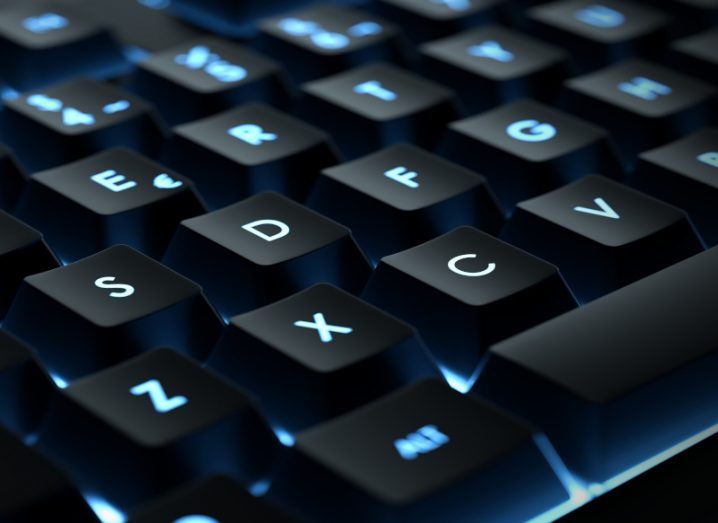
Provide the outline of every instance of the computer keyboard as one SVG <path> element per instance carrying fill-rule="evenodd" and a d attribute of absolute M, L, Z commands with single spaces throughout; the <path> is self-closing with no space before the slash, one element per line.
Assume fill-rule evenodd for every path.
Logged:
<path fill-rule="evenodd" d="M 0 0 L 0 523 L 449 522 L 453 523 L 718 521 L 709 473 L 718 461 L 718 145 L 718 0 Z"/>

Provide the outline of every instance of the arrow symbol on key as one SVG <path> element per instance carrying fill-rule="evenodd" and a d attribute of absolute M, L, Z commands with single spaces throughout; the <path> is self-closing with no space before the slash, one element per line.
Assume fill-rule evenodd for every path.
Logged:
<path fill-rule="evenodd" d="M 591 208 L 579 206 L 574 207 L 574 211 L 617 220 L 620 219 L 619 214 L 602 198 L 595 198 L 593 201 L 600 209 Z"/>

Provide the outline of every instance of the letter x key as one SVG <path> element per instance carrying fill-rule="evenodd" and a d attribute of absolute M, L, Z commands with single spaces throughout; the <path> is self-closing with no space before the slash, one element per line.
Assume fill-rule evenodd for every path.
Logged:
<path fill-rule="evenodd" d="M 301 328 L 313 329 L 317 330 L 319 337 L 323 343 L 328 343 L 333 341 L 332 333 L 343 334 L 349 334 L 354 330 L 349 327 L 328 324 L 325 319 L 323 313 L 315 313 L 313 316 L 313 322 L 305 321 L 302 320 L 294 322 L 294 325 Z"/>

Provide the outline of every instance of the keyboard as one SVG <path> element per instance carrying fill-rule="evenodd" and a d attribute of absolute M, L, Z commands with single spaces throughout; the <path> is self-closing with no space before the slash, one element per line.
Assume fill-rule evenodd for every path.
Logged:
<path fill-rule="evenodd" d="M 718 0 L 0 0 L 0 502 L 0 523 L 213 523 L 266 522 L 491 523 L 718 521 L 718 508 L 707 473 L 718 460 Z"/>

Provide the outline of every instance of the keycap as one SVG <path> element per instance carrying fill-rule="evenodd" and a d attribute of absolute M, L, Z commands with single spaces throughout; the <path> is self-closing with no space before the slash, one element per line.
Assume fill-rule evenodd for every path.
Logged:
<path fill-rule="evenodd" d="M 637 56 L 658 57 L 667 38 L 668 17 L 665 13 L 645 5 L 623 0 L 603 0 L 599 3 L 591 3 L 584 0 L 559 0 L 532 7 L 528 13 L 529 28 L 540 37 L 557 43 L 570 50 L 574 60 L 574 66 L 583 71 L 588 71 L 621 60 Z"/>
<path fill-rule="evenodd" d="M 31 523 L 57 520 L 60 515 L 62 520 L 80 523 L 100 523 L 66 474 L 51 461 L 36 450 L 31 448 L 3 429 L 0 429 L 0 453 L 3 457 L 3 465 L 0 469 L 0 487 L 4 495 L 0 498 L 0 520 L 10 523 Z"/>
<path fill-rule="evenodd" d="M 468 224 L 497 235 L 504 222 L 503 212 L 499 207 L 487 183 L 481 176 L 417 147 L 407 144 L 399 144 L 350 162 L 326 169 L 317 181 L 307 202 L 315 210 L 349 227 L 362 249 L 375 265 L 382 257 L 422 243 L 464 224 Z"/>
<path fill-rule="evenodd" d="M 427 380 L 409 387 L 356 411 L 301 433 L 275 479 L 272 493 L 313 521 L 401 521 L 424 522 L 435 521 L 439 513 L 442 519 L 454 521 L 523 521 L 568 497 L 536 443 L 538 436 L 533 428 L 486 403 L 462 395 L 437 380 Z"/>
<path fill-rule="evenodd" d="M 171 5 L 171 12 L 192 23 L 212 32 L 229 36 L 246 38 L 255 35 L 257 28 L 257 21 L 276 14 L 307 4 L 309 0 L 264 0 L 260 2 L 237 2 L 230 0 L 172 0 Z"/>
<path fill-rule="evenodd" d="M 366 12 L 339 5 L 318 5 L 286 13 L 264 20 L 260 24 L 261 33 L 257 44 L 260 49 L 286 64 L 293 78 L 298 82 L 302 82 L 334 74 L 371 61 L 381 60 L 400 63 L 407 61 L 404 45 L 399 29 L 391 23 Z"/>
<path fill-rule="evenodd" d="M 445 37 L 459 32 L 466 29 L 488 23 L 507 19 L 510 13 L 509 3 L 504 0 L 377 0 L 376 9 L 383 15 L 401 25 L 405 30 L 408 37 L 415 42 L 421 42 Z"/>
<path fill-rule="evenodd" d="M 8 211 L 12 211 L 16 203 L 26 184 L 27 178 L 23 170 L 18 164 L 12 152 L 6 147 L 0 144 L 0 208 Z"/>
<path fill-rule="evenodd" d="M 13 298 L 24 278 L 29 275 L 52 269 L 58 266 L 58 262 L 45 243 L 41 234 L 24 223 L 0 210 L 0 270 L 2 285 L 0 285 L 0 319 L 4 316 Z"/>
<path fill-rule="evenodd" d="M 539 195 L 589 174 L 600 172 L 614 178 L 622 178 L 622 168 L 613 144 L 605 130 L 575 116 L 531 100 L 520 100 L 472 117 L 451 123 L 441 148 L 442 153 L 449 158 L 474 170 L 485 176 L 505 209 L 511 210 L 519 201 Z"/>
<path fill-rule="evenodd" d="M 127 66 L 118 43 L 106 29 L 69 6 L 50 2 L 23 2 L 0 9 L 0 76 L 17 90 L 25 90 L 44 86 L 82 75 L 104 78 L 124 72 Z"/>
<path fill-rule="evenodd" d="M 630 180 L 635 187 L 684 209 L 688 213 L 703 239 L 710 245 L 718 245 L 718 218 L 715 211 L 718 200 L 718 129 L 713 127 L 700 130 L 679 140 L 646 152 L 640 156 L 638 165 Z"/>
<path fill-rule="evenodd" d="M 533 199 L 519 203 L 502 235 L 502 239 L 556 265 L 579 301 L 584 303 L 649 275 L 703 250 L 702 245 L 685 213 L 681 210 L 601 176 L 588 176 L 578 181 Z"/>
<path fill-rule="evenodd" d="M 138 0 L 134 1 L 120 0 L 104 0 L 100 2 L 95 2 L 91 0 L 83 0 L 81 6 L 83 12 L 91 16 L 110 29 L 115 37 L 123 44 L 125 54 L 129 56 L 134 63 L 139 56 L 164 50 L 205 34 L 194 26 L 184 23 L 169 10 L 171 0 Z"/>
<path fill-rule="evenodd" d="M 164 138 L 163 125 L 156 117 L 153 109 L 144 101 L 115 86 L 86 79 L 78 79 L 22 95 L 6 102 L 4 118 L 3 133 L 6 141 L 14 150 L 23 164 L 32 172 L 70 162 L 111 147 L 123 145 L 149 155 L 156 154 Z"/>
<path fill-rule="evenodd" d="M 531 420 L 544 430 L 571 471 L 588 482 L 605 481 L 716 423 L 716 331 L 713 311 L 718 304 L 718 285 L 715 268 L 718 261 L 718 249 L 714 248 L 683 261 L 575 310 L 492 347 L 474 391 Z"/>
<path fill-rule="evenodd" d="M 193 179 L 211 210 L 223 207 L 264 190 L 278 191 L 298 200 L 303 200 L 322 168 L 338 163 L 336 152 L 328 136 L 324 132 L 282 112 L 261 104 L 248 104 L 223 113 L 176 127 L 163 155 L 165 162 Z"/>
<path fill-rule="evenodd" d="M 714 81 L 718 74 L 718 58 L 713 51 L 718 47 L 718 29 L 713 29 L 701 33 L 674 41 L 671 45 L 671 50 L 673 59 L 673 63 L 687 74 L 698 76 L 709 82 Z"/>
<path fill-rule="evenodd" d="M 123 361 L 150 348 L 166 345 L 201 360 L 207 355 L 219 336 L 222 323 L 204 298 L 199 286 L 128 246 L 118 245 L 72 264 L 28 277 L 24 281 L 2 327 L 36 349 L 44 365 L 63 380 L 67 381 Z"/>
<path fill-rule="evenodd" d="M 78 381 L 63 390 L 61 398 L 51 412 L 39 443 L 70 471 L 84 490 L 99 493 L 106 499 L 122 509 L 153 498 L 202 475 L 225 473 L 248 486 L 265 477 L 280 448 L 276 438 L 245 392 L 201 367 L 195 362 L 171 349 L 159 348 Z M 78 445 L 79 438 L 92 444 Z"/>
<path fill-rule="evenodd" d="M 129 523 L 156 523 L 160 522 L 187 523 L 214 523 L 220 521 L 245 521 L 249 523 L 288 523 L 295 520 L 260 498 L 250 495 L 244 488 L 227 476 L 213 476 L 208 478 L 193 482 L 189 485 L 180 488 L 147 505 L 134 516 L 130 518 Z"/>
<path fill-rule="evenodd" d="M 3 398 L 0 408 L 0 424 L 4 428 L 12 431 L 20 435 L 29 435 L 38 428 L 44 416 L 53 395 L 54 389 L 49 377 L 39 365 L 31 349 L 12 336 L 0 330 L 0 392 Z M 0 520 L 4 513 L 0 509 Z"/>
<path fill-rule="evenodd" d="M 323 79 L 307 83 L 302 88 L 304 95 L 298 107 L 300 115 L 331 133 L 346 158 L 354 158 L 399 142 L 412 142 L 420 146 L 431 149 L 437 144 L 445 125 L 457 116 L 456 99 L 452 91 L 418 76 L 388 64 L 379 63 L 361 67 Z"/>
<path fill-rule="evenodd" d="M 194 189 L 191 181 L 135 152 L 125 148 L 113 148 L 72 163 L 34 174 L 16 212 L 17 216 L 44 233 L 45 238 L 60 258 L 67 263 L 80 259 L 116 244 L 129 245 L 155 258 L 161 258 L 178 224 L 184 219 L 205 213 L 205 209 Z"/>
<path fill-rule="evenodd" d="M 256 394 L 260 401 L 260 407 L 274 425 L 286 432 L 293 433 L 353 409 L 420 378 L 437 374 L 428 352 L 412 327 L 332 285 L 319 284 L 275 303 L 232 318 L 229 327 L 216 347 L 208 363 L 210 367 Z M 276 383 L 285 383 L 288 387 L 276 387 Z"/>
<path fill-rule="evenodd" d="M 629 61 L 569 80 L 565 84 L 567 92 L 566 104 L 568 109 L 607 128 L 615 138 L 627 164 L 633 166 L 636 154 L 694 131 L 715 119 L 716 89 L 703 82 L 649 62 L 635 60 Z"/>
<path fill-rule="evenodd" d="M 389 313 L 395 315 L 416 327 L 442 369 L 460 377 L 468 378 L 472 375 L 482 356 L 491 344 L 575 307 L 574 300 L 554 266 L 471 227 L 461 227 L 449 233 L 413 248 L 382 258 L 361 296 Z"/>
<path fill-rule="evenodd" d="M 437 41 L 426 43 L 420 47 L 423 71 L 437 81 L 452 86 L 457 92 L 463 105 L 472 113 L 488 109 L 497 105 L 525 97 L 551 101 L 555 99 L 563 81 L 569 74 L 568 53 L 564 50 L 531 37 L 499 26 L 491 25 L 468 30 Z"/>
<path fill-rule="evenodd" d="M 165 255 L 164 263 L 198 283 L 220 313 L 225 318 L 263 306 L 320 282 L 330 283 L 355 294 L 361 291 L 371 271 L 371 266 L 356 244 L 348 229 L 276 193 L 265 192 L 208 214 L 182 222 Z"/>
<path fill-rule="evenodd" d="M 285 108 L 290 102 L 289 87 L 283 71 L 277 63 L 247 48 L 222 39 L 205 37 L 191 40 L 154 54 L 139 63 L 132 81 L 133 89 L 156 106 L 167 123 L 175 125 L 218 113 L 249 101 L 263 102 Z"/>

